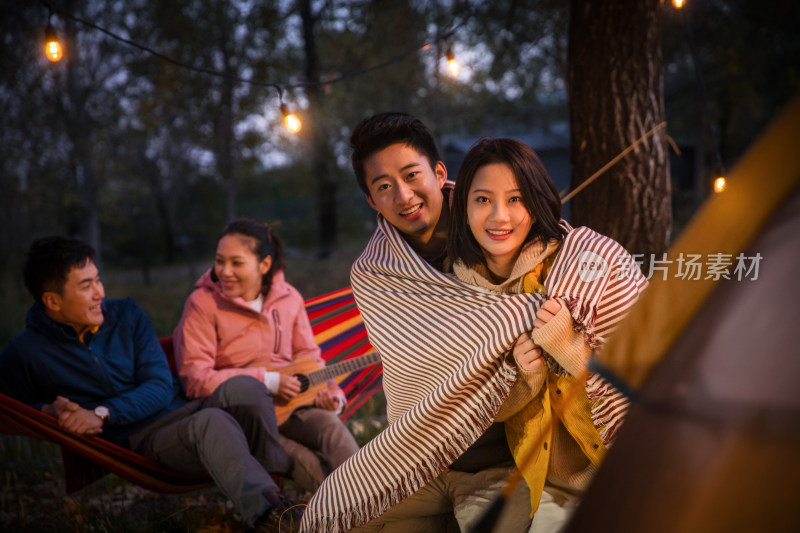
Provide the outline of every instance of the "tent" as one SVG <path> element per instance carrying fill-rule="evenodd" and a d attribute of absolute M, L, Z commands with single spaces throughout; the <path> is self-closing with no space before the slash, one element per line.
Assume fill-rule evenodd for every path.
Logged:
<path fill-rule="evenodd" d="M 674 245 L 667 256 L 668 273 L 659 272 L 618 331 L 599 356 L 602 363 L 637 390 L 631 409 L 605 461 L 567 527 L 566 532 L 665 532 L 798 531 L 799 494 L 794 488 L 800 477 L 800 353 L 793 339 L 800 322 L 800 96 L 768 128 L 729 175 L 727 191 L 710 198 Z M 685 278 L 688 257 L 732 261 L 726 276 L 705 272 L 697 280 Z M 744 259 L 747 267 L 736 271 L 738 257 Z"/>

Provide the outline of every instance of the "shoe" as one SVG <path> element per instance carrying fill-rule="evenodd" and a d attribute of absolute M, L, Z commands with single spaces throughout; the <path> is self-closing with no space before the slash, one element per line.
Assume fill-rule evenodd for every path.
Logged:
<path fill-rule="evenodd" d="M 292 533 L 298 530 L 301 518 L 305 509 L 305 504 L 301 502 L 292 502 L 285 498 L 277 492 L 272 492 L 264 495 L 272 505 L 256 522 L 254 530 L 259 533 Z"/>

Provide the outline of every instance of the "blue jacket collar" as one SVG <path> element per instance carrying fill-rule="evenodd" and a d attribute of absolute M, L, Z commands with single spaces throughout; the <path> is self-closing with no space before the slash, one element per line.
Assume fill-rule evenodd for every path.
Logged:
<path fill-rule="evenodd" d="M 59 340 L 70 340 L 79 341 L 79 337 L 76 331 L 72 326 L 56 321 L 46 314 L 43 304 L 36 302 L 29 309 L 26 316 L 26 327 L 30 329 Z M 104 299 L 101 305 L 104 315 L 104 320 L 98 333 L 115 320 L 114 313 L 110 311 L 107 303 L 108 299 Z"/>

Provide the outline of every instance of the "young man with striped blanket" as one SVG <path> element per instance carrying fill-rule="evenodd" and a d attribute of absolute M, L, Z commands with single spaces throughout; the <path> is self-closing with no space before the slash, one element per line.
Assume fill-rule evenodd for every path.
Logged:
<path fill-rule="evenodd" d="M 352 133 L 353 166 L 358 182 L 371 206 L 399 232 L 417 254 L 438 271 L 449 272 L 446 245 L 449 217 L 448 198 L 453 183 L 447 181 L 447 171 L 439 156 L 433 137 L 421 121 L 400 113 L 386 113 L 362 121 Z M 399 531 L 410 531 L 408 525 L 425 526 L 427 531 L 443 530 L 433 526 L 443 520 L 454 521 L 462 529 L 479 519 L 505 482 L 514 465 L 506 437 L 503 423 L 494 423 L 438 477 L 375 521 Z M 506 506 L 501 531 L 526 531 L 529 523 L 530 506 L 527 486 L 522 482 Z M 393 401 L 387 401 L 393 420 L 405 409 Z M 360 290 L 354 287 L 357 299 L 362 300 Z"/>
<path fill-rule="evenodd" d="M 351 136 L 353 168 L 369 203 L 378 213 L 378 228 L 351 270 L 351 284 L 371 342 L 382 355 L 389 426 L 325 480 L 310 502 L 301 522 L 301 531 L 328 532 L 358 531 L 409 532 L 469 531 L 491 505 L 515 467 L 502 424 L 493 423 L 518 380 L 517 364 L 507 356 L 521 336 L 533 331 L 536 315 L 547 295 L 498 293 L 465 283 L 450 275 L 446 249 L 449 215 L 448 197 L 452 186 L 430 133 L 420 121 L 402 113 L 385 113 L 361 121 Z M 611 303 L 606 290 L 627 283 L 618 275 L 626 267 L 604 241 L 594 242 L 576 231 L 575 254 L 590 252 L 607 262 L 609 268 L 592 280 L 593 290 L 582 290 L 574 254 L 561 255 L 552 268 L 561 278 L 550 280 L 557 289 L 551 296 L 564 297 L 588 334 L 609 331 L 601 320 L 594 321 L 598 308 Z M 527 532 L 531 523 L 531 501 L 527 485 L 521 482 L 507 500 L 493 531 Z"/>
<path fill-rule="evenodd" d="M 354 147 L 353 164 L 359 183 L 370 205 L 395 228 L 421 260 L 440 273 L 448 271 L 446 247 L 448 213 L 446 194 L 453 188 L 432 136 L 422 122 L 404 114 L 386 113 L 361 122 L 352 135 L 351 143 Z M 411 495 L 357 531 L 440 532 L 463 530 L 481 517 L 504 484 L 514 466 L 502 423 L 490 423 L 489 427 L 476 430 L 480 437 L 462 453 L 451 450 L 444 471 Z M 387 395 L 387 411 L 390 421 L 394 422 L 418 400 L 394 385 L 396 376 L 407 376 L 412 362 L 399 359 L 396 367 L 389 361 L 384 361 L 384 385 Z M 502 531 L 527 532 L 531 508 L 527 486 L 521 483 L 506 505 L 501 521 Z M 352 286 L 362 313 L 371 316 L 369 308 L 363 306 L 366 296 L 359 283 Z M 446 379 L 444 375 L 434 377 L 421 367 L 430 389 Z M 414 302 L 409 302 L 407 312 L 414 313 Z M 376 331 L 368 325 L 371 339 Z"/>

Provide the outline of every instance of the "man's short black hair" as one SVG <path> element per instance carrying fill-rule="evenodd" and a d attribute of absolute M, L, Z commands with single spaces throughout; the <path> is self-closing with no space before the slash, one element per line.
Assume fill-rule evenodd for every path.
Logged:
<path fill-rule="evenodd" d="M 25 285 L 35 301 L 41 303 L 44 292 L 55 292 L 61 294 L 68 278 L 70 272 L 74 267 L 83 268 L 89 260 L 94 260 L 96 253 L 91 246 L 78 239 L 58 236 L 51 236 L 38 239 L 32 242 L 28 250 L 23 270 L 23 276 Z"/>
<path fill-rule="evenodd" d="M 432 134 L 420 120 L 401 112 L 387 112 L 374 115 L 361 121 L 354 129 L 351 135 L 350 144 L 353 150 L 351 161 L 359 186 L 366 195 L 370 196 L 366 181 L 364 166 L 365 160 L 377 152 L 394 144 L 403 144 L 411 147 L 428 159 L 432 169 L 441 159 Z"/>

